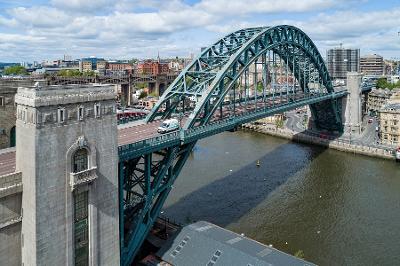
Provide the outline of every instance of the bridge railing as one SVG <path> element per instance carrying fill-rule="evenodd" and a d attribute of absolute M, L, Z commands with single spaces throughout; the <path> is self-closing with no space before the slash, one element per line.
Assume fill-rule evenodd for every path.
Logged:
<path fill-rule="evenodd" d="M 146 114 L 144 115 L 138 116 L 124 117 L 117 120 L 117 124 L 120 125 L 120 124 L 124 124 L 135 121 L 142 120 L 148 115 Z"/>
<path fill-rule="evenodd" d="M 118 151 L 119 153 L 120 159 L 132 158 L 137 155 L 141 155 L 164 147 L 168 147 L 174 145 L 178 145 L 180 142 L 180 134 L 179 130 L 174 132 L 158 136 L 152 138 L 129 144 L 118 147 Z"/>
<path fill-rule="evenodd" d="M 234 116 L 224 118 L 223 120 L 214 121 L 205 125 L 199 126 L 185 130 L 176 131 L 171 133 L 158 136 L 155 137 L 119 147 L 119 151 L 120 159 L 131 158 L 157 150 L 176 145 L 184 144 L 228 130 L 230 130 L 244 123 L 263 118 L 263 117 L 277 113 L 281 113 L 301 106 L 315 103 L 321 101 L 344 96 L 348 93 L 342 90 L 341 92 L 327 93 L 311 98 L 307 98 L 299 100 L 295 100 L 281 105 L 260 107 Z"/>

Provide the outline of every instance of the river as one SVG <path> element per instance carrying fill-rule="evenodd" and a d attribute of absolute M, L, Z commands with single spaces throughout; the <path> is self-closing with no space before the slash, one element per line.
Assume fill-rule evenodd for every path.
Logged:
<path fill-rule="evenodd" d="M 186 224 L 198 220 L 206 220 L 266 244 L 270 244 L 283 251 L 293 254 L 299 250 L 303 251 L 307 260 L 320 265 L 400 265 L 400 165 L 395 162 L 355 155 L 313 146 L 299 144 L 253 132 L 238 131 L 234 133 L 226 132 L 203 140 L 198 143 L 176 182 L 164 208 L 164 215 Z M 258 159 L 261 166 L 256 166 Z"/>

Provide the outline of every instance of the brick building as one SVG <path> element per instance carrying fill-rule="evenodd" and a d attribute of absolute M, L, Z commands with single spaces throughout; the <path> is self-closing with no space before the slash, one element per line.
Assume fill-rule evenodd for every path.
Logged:
<path fill-rule="evenodd" d="M 110 62 L 109 61 L 107 70 L 108 69 L 112 71 L 128 71 L 128 72 L 132 71 L 133 67 L 131 64 L 123 62 Z"/>
<path fill-rule="evenodd" d="M 148 60 L 149 61 L 145 61 L 138 64 L 138 73 L 141 74 L 152 75 L 167 74 L 169 71 L 169 67 L 167 63 L 162 63 L 158 61 L 154 61 Z"/>

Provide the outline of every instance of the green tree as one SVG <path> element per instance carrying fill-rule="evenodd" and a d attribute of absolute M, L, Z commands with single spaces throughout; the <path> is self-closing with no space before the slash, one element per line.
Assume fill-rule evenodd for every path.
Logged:
<path fill-rule="evenodd" d="M 305 258 L 305 254 L 304 254 L 303 250 L 299 250 L 295 252 L 294 255 L 294 256 L 298 258 L 303 259 Z"/>
<path fill-rule="evenodd" d="M 400 81 L 398 81 L 398 82 L 394 84 L 387 82 L 387 79 L 385 78 L 380 78 L 377 80 L 376 87 L 379 88 L 383 88 L 381 89 L 387 88 L 391 90 L 395 88 L 400 88 Z"/>
<path fill-rule="evenodd" d="M 139 96 L 139 100 L 140 99 L 146 98 L 148 94 L 146 93 L 148 92 L 142 91 Z"/>
<path fill-rule="evenodd" d="M 8 75 L 27 75 L 27 73 L 26 69 L 22 66 L 18 65 L 14 65 L 16 66 L 11 66 L 6 68 L 4 71 L 5 74 Z"/>

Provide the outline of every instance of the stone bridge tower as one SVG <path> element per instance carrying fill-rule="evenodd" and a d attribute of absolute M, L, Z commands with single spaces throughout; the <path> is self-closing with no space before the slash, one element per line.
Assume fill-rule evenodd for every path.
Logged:
<path fill-rule="evenodd" d="M 111 85 L 69 85 L 67 86 L 58 86 L 19 88 L 15 100 L 17 107 L 16 170 L 22 172 L 23 193 L 22 198 L 22 226 L 21 233 L 22 261 L 24 266 L 33 265 L 119 265 L 118 187 L 117 166 L 118 159 L 117 146 L 117 126 L 115 100 L 115 93 Z"/>

